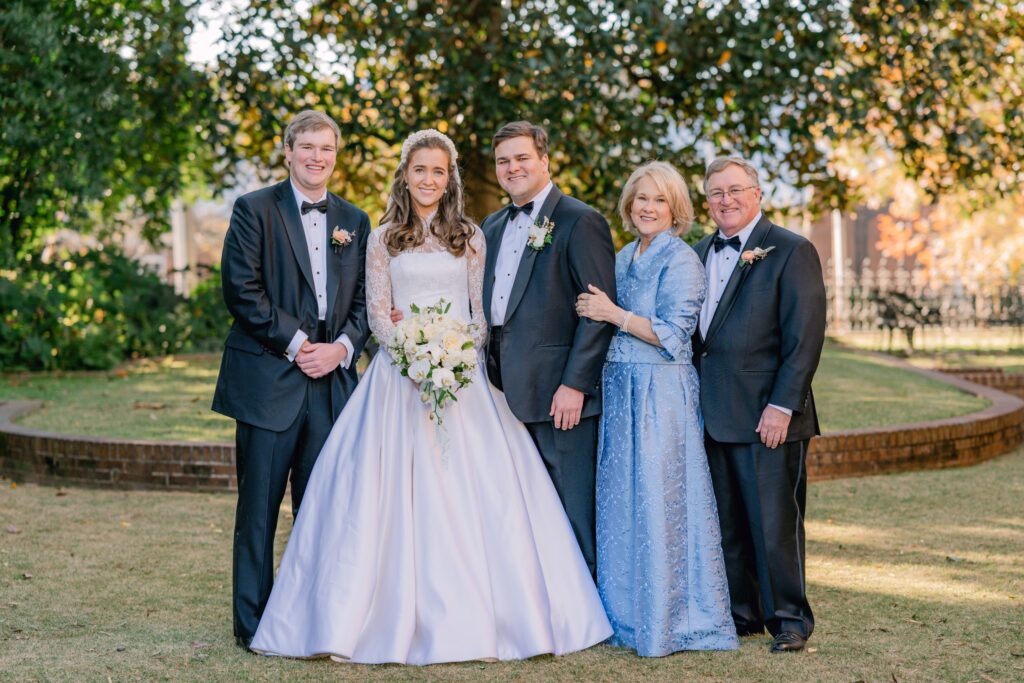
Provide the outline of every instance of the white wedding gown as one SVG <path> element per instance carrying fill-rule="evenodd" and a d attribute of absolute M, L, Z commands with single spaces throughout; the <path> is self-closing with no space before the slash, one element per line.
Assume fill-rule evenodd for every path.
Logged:
<path fill-rule="evenodd" d="M 482 359 L 473 382 L 458 392 L 457 401 L 445 408 L 441 439 L 416 386 L 398 372 L 384 348 L 376 355 L 336 423 L 315 465 L 268 603 L 251 647 L 259 653 L 301 657 L 333 655 L 355 662 L 425 664 L 484 659 L 521 659 L 545 653 L 560 654 L 588 648 L 613 634 L 602 604 L 547 471 L 526 429 L 513 416 L 502 393 L 489 385 Z M 412 303 L 427 307 L 442 298 L 452 302 L 451 313 L 480 326 L 476 338 L 479 349 L 486 335 L 481 302 L 485 243 L 477 230 L 465 257 L 454 257 L 432 238 L 423 246 L 391 258 L 381 240 L 384 227 L 370 235 L 367 262 L 368 304 L 371 327 L 379 340 L 388 340 L 392 327 L 389 316 L 392 303 L 408 315 Z"/>

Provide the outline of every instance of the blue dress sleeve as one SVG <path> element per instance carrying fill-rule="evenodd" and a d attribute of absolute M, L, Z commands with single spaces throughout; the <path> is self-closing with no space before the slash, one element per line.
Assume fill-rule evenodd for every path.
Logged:
<path fill-rule="evenodd" d="M 682 245 L 681 249 L 675 250 L 660 271 L 655 298 L 655 313 L 650 319 L 653 331 L 661 343 L 660 353 L 669 360 L 681 360 L 691 352 L 691 339 L 697 327 L 700 313 L 706 293 L 706 281 L 703 266 L 695 252 L 688 246 Z"/>

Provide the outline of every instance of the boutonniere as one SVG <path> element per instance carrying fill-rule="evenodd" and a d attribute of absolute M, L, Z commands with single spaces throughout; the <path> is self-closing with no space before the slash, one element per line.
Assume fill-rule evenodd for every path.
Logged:
<path fill-rule="evenodd" d="M 544 217 L 530 226 L 528 236 L 528 246 L 536 251 L 540 251 L 552 241 L 552 235 L 555 225 L 548 217 Z"/>
<path fill-rule="evenodd" d="M 763 259 L 773 250 L 775 249 L 775 246 L 771 246 L 766 249 L 764 249 L 757 247 L 752 250 L 745 250 L 740 256 L 740 268 L 745 267 Z"/>
<path fill-rule="evenodd" d="M 350 232 L 339 227 L 335 227 L 332 232 L 331 237 L 331 243 L 336 252 L 339 248 L 343 248 L 351 243 L 355 235 L 355 232 Z"/>

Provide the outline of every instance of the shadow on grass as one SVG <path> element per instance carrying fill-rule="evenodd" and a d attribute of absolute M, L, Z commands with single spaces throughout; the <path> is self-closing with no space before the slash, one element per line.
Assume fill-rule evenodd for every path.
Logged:
<path fill-rule="evenodd" d="M 230 616 L 230 541 L 234 499 L 233 495 L 57 489 L 0 482 L 0 521 L 17 531 L 0 531 L 0 671 L 12 679 L 115 680 L 440 680 L 775 681 L 848 681 L 1019 680 L 1024 678 L 1024 515 L 1024 450 L 972 468 L 824 482 L 809 487 L 808 586 L 818 626 L 806 653 L 773 657 L 767 651 L 768 637 L 744 637 L 740 652 L 684 653 L 661 659 L 641 659 L 627 651 L 601 646 L 566 656 L 496 664 L 468 663 L 420 668 L 392 666 L 377 667 L 255 657 L 233 645 Z M 278 548 L 281 552 L 291 523 L 283 512 Z"/>

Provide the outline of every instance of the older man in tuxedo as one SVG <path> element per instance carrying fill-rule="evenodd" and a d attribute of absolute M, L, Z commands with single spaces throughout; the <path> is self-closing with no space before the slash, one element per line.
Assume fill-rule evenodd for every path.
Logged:
<path fill-rule="evenodd" d="M 290 178 L 237 199 L 224 244 L 222 262 L 223 294 L 234 323 L 227 337 L 212 408 L 236 420 L 236 466 L 239 491 L 234 533 L 233 570 L 234 633 L 239 644 L 248 648 L 272 588 L 274 568 L 273 544 L 279 508 L 291 473 L 292 509 L 296 513 L 318 454 L 357 381 L 354 363 L 368 336 L 364 283 L 365 252 L 370 226 L 367 214 L 325 189 L 334 167 L 341 136 L 337 124 L 323 112 L 308 110 L 297 114 L 285 129 L 284 148 Z"/>
<path fill-rule="evenodd" d="M 809 241 L 769 221 L 760 210 L 761 191 L 756 168 L 739 157 L 718 158 L 708 166 L 703 186 L 718 230 L 695 247 L 705 266 L 708 288 L 694 341 L 695 364 L 700 374 L 707 454 L 717 501 L 734 620 L 740 636 L 768 631 L 773 635 L 772 652 L 802 650 L 813 629 L 813 615 L 806 596 L 804 516 L 806 493 L 806 454 L 810 437 L 820 432 L 810 385 L 823 347 L 825 324 L 825 290 L 818 254 Z"/>

